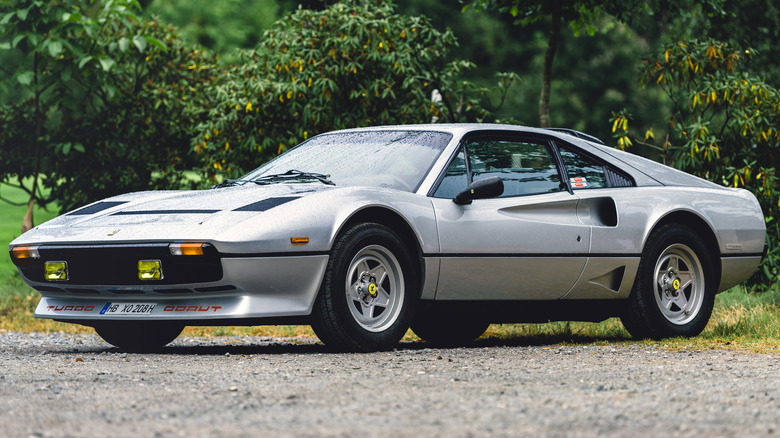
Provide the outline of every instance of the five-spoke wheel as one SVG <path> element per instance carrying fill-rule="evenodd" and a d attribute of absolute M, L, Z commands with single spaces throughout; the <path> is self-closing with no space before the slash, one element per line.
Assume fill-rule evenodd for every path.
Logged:
<path fill-rule="evenodd" d="M 388 249 L 378 245 L 373 245 L 362 249 L 354 257 L 348 269 L 346 289 L 347 299 L 351 304 L 349 308 L 352 316 L 363 329 L 373 332 L 380 332 L 391 326 L 397 319 L 406 295 L 403 274 L 398 261 Z"/>
<path fill-rule="evenodd" d="M 351 227 L 339 236 L 333 246 L 323 282 L 312 312 L 312 327 L 319 338 L 327 345 L 338 349 L 352 351 L 372 351 L 392 348 L 403 336 L 409 327 L 417 298 L 418 274 L 414 266 L 410 252 L 395 232 L 382 225 L 374 223 L 363 223 Z"/>
<path fill-rule="evenodd" d="M 670 224 L 661 227 L 652 233 L 645 246 L 634 286 L 621 319 L 625 327 L 633 336 L 643 338 L 659 338 L 679 336 L 696 336 L 703 330 L 709 320 L 714 303 L 715 285 L 711 257 L 703 240 L 691 228 L 682 225 Z"/>

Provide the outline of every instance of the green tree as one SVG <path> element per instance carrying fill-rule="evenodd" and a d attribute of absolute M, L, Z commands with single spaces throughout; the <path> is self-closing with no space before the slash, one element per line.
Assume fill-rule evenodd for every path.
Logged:
<path fill-rule="evenodd" d="M 28 191 L 30 198 L 24 229 L 32 226 L 31 206 L 35 203 L 45 205 L 51 202 L 66 210 L 121 192 L 158 188 L 174 188 L 188 183 L 182 172 L 193 167 L 195 158 L 188 150 L 195 126 L 206 116 L 209 105 L 205 91 L 217 80 L 216 60 L 207 53 L 184 45 L 173 29 L 155 20 L 144 22 L 137 17 L 137 3 L 119 1 L 102 3 L 73 0 L 66 2 L 20 2 L 1 15 L 4 49 L 18 52 L 24 61 L 10 78 L 25 89 L 18 100 L 0 107 L 0 176 L 6 184 L 13 183 Z"/>
<path fill-rule="evenodd" d="M 729 44 L 710 39 L 674 42 L 667 45 L 656 55 L 645 60 L 642 75 L 644 83 L 657 85 L 668 95 L 673 104 L 673 110 L 668 122 L 668 132 L 658 135 L 650 128 L 641 136 L 633 135 L 629 125 L 630 114 L 624 110 L 613 115 L 613 131 L 622 149 L 636 144 L 645 144 L 658 150 L 663 160 L 681 169 L 726 186 L 746 188 L 756 195 L 764 211 L 771 250 L 756 278 L 763 285 L 775 283 L 780 267 L 780 194 L 778 190 L 780 183 L 776 171 L 780 162 L 780 91 L 753 74 L 745 72 L 745 64 L 756 52 L 752 49 L 740 49 Z"/>
<path fill-rule="evenodd" d="M 277 0 L 155 0 L 150 2 L 144 9 L 144 16 L 159 16 L 163 21 L 174 25 L 185 40 L 198 44 L 219 54 L 223 64 L 233 64 L 239 61 L 237 54 L 237 49 L 250 49 L 257 46 L 265 30 L 282 16 Z"/>
<path fill-rule="evenodd" d="M 116 68 L 116 58 L 129 50 L 144 51 L 152 40 L 140 34 L 125 39 L 96 38 L 97 34 L 108 35 L 132 24 L 137 18 L 138 3 L 132 0 L 119 0 L 103 4 L 79 0 L 48 2 L 25 0 L 10 0 L 0 5 L 0 50 L 10 51 L 21 62 L 7 80 L 12 83 L 5 86 L 23 89 L 17 94 L 20 100 L 2 109 L 2 148 L 0 152 L 0 177 L 6 185 L 13 180 L 30 195 L 28 209 L 21 228 L 25 231 L 33 226 L 32 210 L 36 202 L 45 205 L 47 201 L 42 195 L 40 183 L 45 177 L 58 157 L 86 152 L 83 144 L 67 142 L 52 134 L 60 128 L 66 115 L 76 113 L 88 114 L 100 111 L 103 101 L 115 95 L 116 89 L 102 80 Z"/>
<path fill-rule="evenodd" d="M 450 61 L 450 56 L 457 43 L 452 33 L 435 31 L 427 18 L 397 15 L 389 1 L 337 3 L 321 11 L 301 9 L 270 27 L 256 50 L 242 53 L 242 62 L 229 69 L 222 84 L 213 88 L 216 103 L 210 112 L 208 121 L 200 126 L 200 135 L 193 141 L 193 149 L 206 163 L 205 172 L 214 179 L 219 174 L 231 178 L 244 173 L 301 141 L 318 133 L 341 128 L 372 125 L 429 122 L 435 118 L 440 121 L 492 120 L 491 112 L 479 102 L 489 91 L 458 80 L 460 74 L 473 65 L 465 61 Z M 500 103 L 514 76 L 501 75 L 494 99 Z M 431 101 L 433 90 L 440 90 L 441 102 Z"/>
<path fill-rule="evenodd" d="M 84 145 L 85 154 L 72 153 L 59 157 L 50 168 L 48 176 L 51 197 L 66 211 L 96 200 L 130 191 L 185 188 L 192 187 L 197 183 L 190 171 L 198 165 L 195 155 L 190 152 L 190 140 L 197 134 L 196 126 L 206 120 L 211 103 L 208 90 L 219 81 L 220 74 L 215 57 L 208 52 L 186 43 L 179 38 L 175 28 L 154 19 L 120 31 L 114 37 L 131 39 L 134 33 L 140 32 L 161 42 L 160 46 L 154 46 L 143 52 L 128 51 L 117 59 L 117 65 L 105 83 L 116 89 L 114 98 L 104 102 L 99 113 L 71 120 L 59 131 L 60 138 L 67 142 Z"/>
<path fill-rule="evenodd" d="M 673 11 L 682 12 L 696 5 L 704 5 L 708 11 L 722 14 L 722 4 L 724 0 L 705 0 L 698 2 L 660 0 L 653 2 L 634 0 L 574 0 L 469 0 L 464 10 L 471 7 L 477 10 L 492 10 L 515 17 L 515 22 L 523 27 L 542 22 L 547 22 L 549 27 L 542 70 L 541 89 L 539 104 L 540 127 L 550 127 L 550 105 L 553 77 L 553 65 L 562 37 L 561 31 L 564 23 L 568 24 L 576 37 L 585 32 L 591 36 L 595 34 L 598 26 L 603 24 L 602 17 L 607 16 L 621 23 L 626 23 L 633 26 L 639 26 L 643 23 L 642 18 L 649 15 L 653 16 L 657 10 L 666 13 Z"/>

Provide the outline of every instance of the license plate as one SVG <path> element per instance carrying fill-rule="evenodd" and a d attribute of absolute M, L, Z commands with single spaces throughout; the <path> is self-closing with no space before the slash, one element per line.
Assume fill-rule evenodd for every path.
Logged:
<path fill-rule="evenodd" d="M 100 315 L 150 315 L 157 304 L 149 303 L 107 303 L 101 311 Z"/>

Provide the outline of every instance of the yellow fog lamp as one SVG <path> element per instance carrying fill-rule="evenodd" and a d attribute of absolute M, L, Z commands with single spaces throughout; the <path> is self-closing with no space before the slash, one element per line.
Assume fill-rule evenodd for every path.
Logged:
<path fill-rule="evenodd" d="M 46 280 L 51 281 L 65 281 L 69 279 L 69 276 L 67 262 L 63 261 L 47 261 L 44 265 L 44 276 Z"/>
<path fill-rule="evenodd" d="M 140 260 L 137 265 L 138 269 L 138 278 L 141 280 L 158 280 L 163 278 L 162 269 L 160 260 Z"/>
<path fill-rule="evenodd" d="M 36 259 L 40 258 L 40 254 L 37 246 L 19 246 L 11 249 L 12 258 L 17 259 Z"/>
<path fill-rule="evenodd" d="M 187 243 L 173 243 L 169 245 L 170 255 L 180 256 L 203 255 L 204 253 L 203 246 L 204 248 L 205 243 L 199 242 L 191 242 Z"/>

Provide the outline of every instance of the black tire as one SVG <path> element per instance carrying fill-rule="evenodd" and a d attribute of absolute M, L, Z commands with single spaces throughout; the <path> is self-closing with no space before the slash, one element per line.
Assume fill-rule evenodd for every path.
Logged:
<path fill-rule="evenodd" d="M 147 352 L 159 350 L 177 338 L 184 328 L 183 324 L 172 322 L 124 321 L 114 321 L 95 325 L 94 328 L 99 336 L 112 345 L 123 350 L 135 352 Z"/>
<path fill-rule="evenodd" d="M 389 349 L 396 345 L 408 330 L 417 300 L 418 276 L 412 261 L 412 255 L 393 231 L 382 225 L 374 223 L 363 223 L 349 229 L 337 238 L 332 250 L 324 278 L 312 314 L 312 328 L 323 343 L 332 348 L 344 351 L 376 351 Z M 375 278 L 377 274 L 382 278 Z"/>
<path fill-rule="evenodd" d="M 448 315 L 416 315 L 411 327 L 416 335 L 427 342 L 439 346 L 452 347 L 465 345 L 473 341 L 481 336 L 486 331 L 490 324 L 480 320 L 471 320 L 456 316 Z"/>
<path fill-rule="evenodd" d="M 670 337 L 692 337 L 701 333 L 707 324 L 711 315 L 717 286 L 712 258 L 702 238 L 687 226 L 672 224 L 663 226 L 652 233 L 645 246 L 640 263 L 636 279 L 621 320 L 631 335 L 637 338 L 660 339 Z"/>

